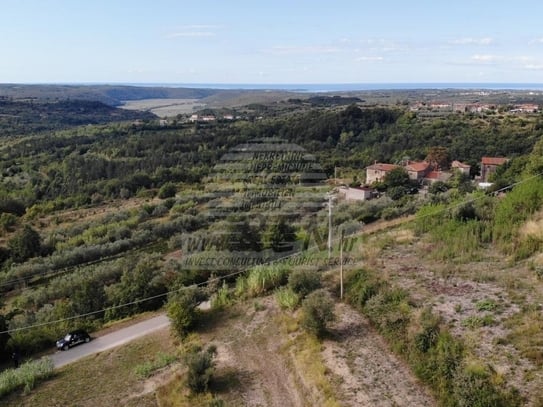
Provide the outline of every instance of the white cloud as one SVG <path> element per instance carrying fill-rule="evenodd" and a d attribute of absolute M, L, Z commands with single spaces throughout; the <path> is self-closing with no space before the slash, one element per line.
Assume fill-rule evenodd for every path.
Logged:
<path fill-rule="evenodd" d="M 358 61 L 375 62 L 383 61 L 384 59 L 384 57 L 380 56 L 361 56 L 355 59 Z"/>
<path fill-rule="evenodd" d="M 477 38 L 469 37 L 463 37 L 465 38 L 460 38 L 449 41 L 449 44 L 454 45 L 472 45 L 485 46 L 490 45 L 494 43 L 494 39 L 490 37 Z"/>
<path fill-rule="evenodd" d="M 167 38 L 191 37 L 210 37 L 215 36 L 215 33 L 208 31 L 186 31 L 182 32 L 178 32 L 172 33 L 167 35 Z"/>
<path fill-rule="evenodd" d="M 524 66 L 525 69 L 532 70 L 543 70 L 543 64 L 528 64 Z"/>
<path fill-rule="evenodd" d="M 476 54 L 471 57 L 472 62 L 488 64 L 493 64 L 503 60 L 503 58 L 499 56 L 495 55 L 485 54 Z"/>
<path fill-rule="evenodd" d="M 385 53 L 401 51 L 406 51 L 410 49 L 408 45 L 404 43 L 400 43 L 396 41 L 383 38 L 378 39 L 368 39 L 360 41 L 360 42 L 365 49 L 366 46 L 368 50 L 374 52 L 383 52 Z"/>
<path fill-rule="evenodd" d="M 267 50 L 268 53 L 283 55 L 302 54 L 328 54 L 340 52 L 340 48 L 335 47 L 331 46 L 275 46 Z"/>
<path fill-rule="evenodd" d="M 539 37 L 541 38 L 536 38 L 530 41 L 530 44 L 543 44 L 543 37 Z"/>

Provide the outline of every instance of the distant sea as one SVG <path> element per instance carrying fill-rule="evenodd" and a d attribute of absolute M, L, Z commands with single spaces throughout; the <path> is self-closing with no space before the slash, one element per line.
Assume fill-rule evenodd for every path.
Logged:
<path fill-rule="evenodd" d="M 443 90 L 447 89 L 456 90 L 518 90 L 539 91 L 543 91 L 543 83 L 356 83 L 334 84 L 233 84 L 211 83 L 117 83 L 114 85 L 123 85 L 157 87 L 196 88 L 232 90 L 281 90 L 297 92 L 319 93 L 324 92 L 374 91 L 383 90 L 411 90 L 424 89 L 428 90 L 433 89 Z"/>

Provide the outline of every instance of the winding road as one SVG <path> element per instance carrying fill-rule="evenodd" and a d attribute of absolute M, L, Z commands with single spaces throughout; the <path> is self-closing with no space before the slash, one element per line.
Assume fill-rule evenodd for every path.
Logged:
<path fill-rule="evenodd" d="M 79 345 L 66 351 L 58 351 L 50 356 L 54 364 L 55 368 L 59 368 L 76 361 L 87 356 L 107 350 L 124 344 L 143 336 L 169 326 L 170 322 L 166 315 L 160 315 L 121 329 L 116 331 L 99 337 L 92 340 L 88 343 Z"/>

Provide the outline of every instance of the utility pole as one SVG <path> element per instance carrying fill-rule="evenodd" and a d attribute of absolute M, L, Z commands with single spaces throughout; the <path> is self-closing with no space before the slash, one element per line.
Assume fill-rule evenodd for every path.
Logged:
<path fill-rule="evenodd" d="M 328 259 L 332 258 L 331 257 L 332 245 L 332 195 L 330 192 L 328 195 Z"/>
<path fill-rule="evenodd" d="M 344 233 L 345 233 L 344 229 L 341 230 L 340 245 L 340 300 L 344 299 L 343 298 L 343 249 Z"/>

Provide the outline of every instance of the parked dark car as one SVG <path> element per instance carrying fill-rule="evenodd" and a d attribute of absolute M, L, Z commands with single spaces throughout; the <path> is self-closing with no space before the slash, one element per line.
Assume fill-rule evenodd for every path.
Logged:
<path fill-rule="evenodd" d="M 91 339 L 89 335 L 86 331 L 82 330 L 76 330 L 68 333 L 65 337 L 61 339 L 56 342 L 57 349 L 62 350 L 67 350 L 72 347 L 82 343 L 88 343 Z"/>

